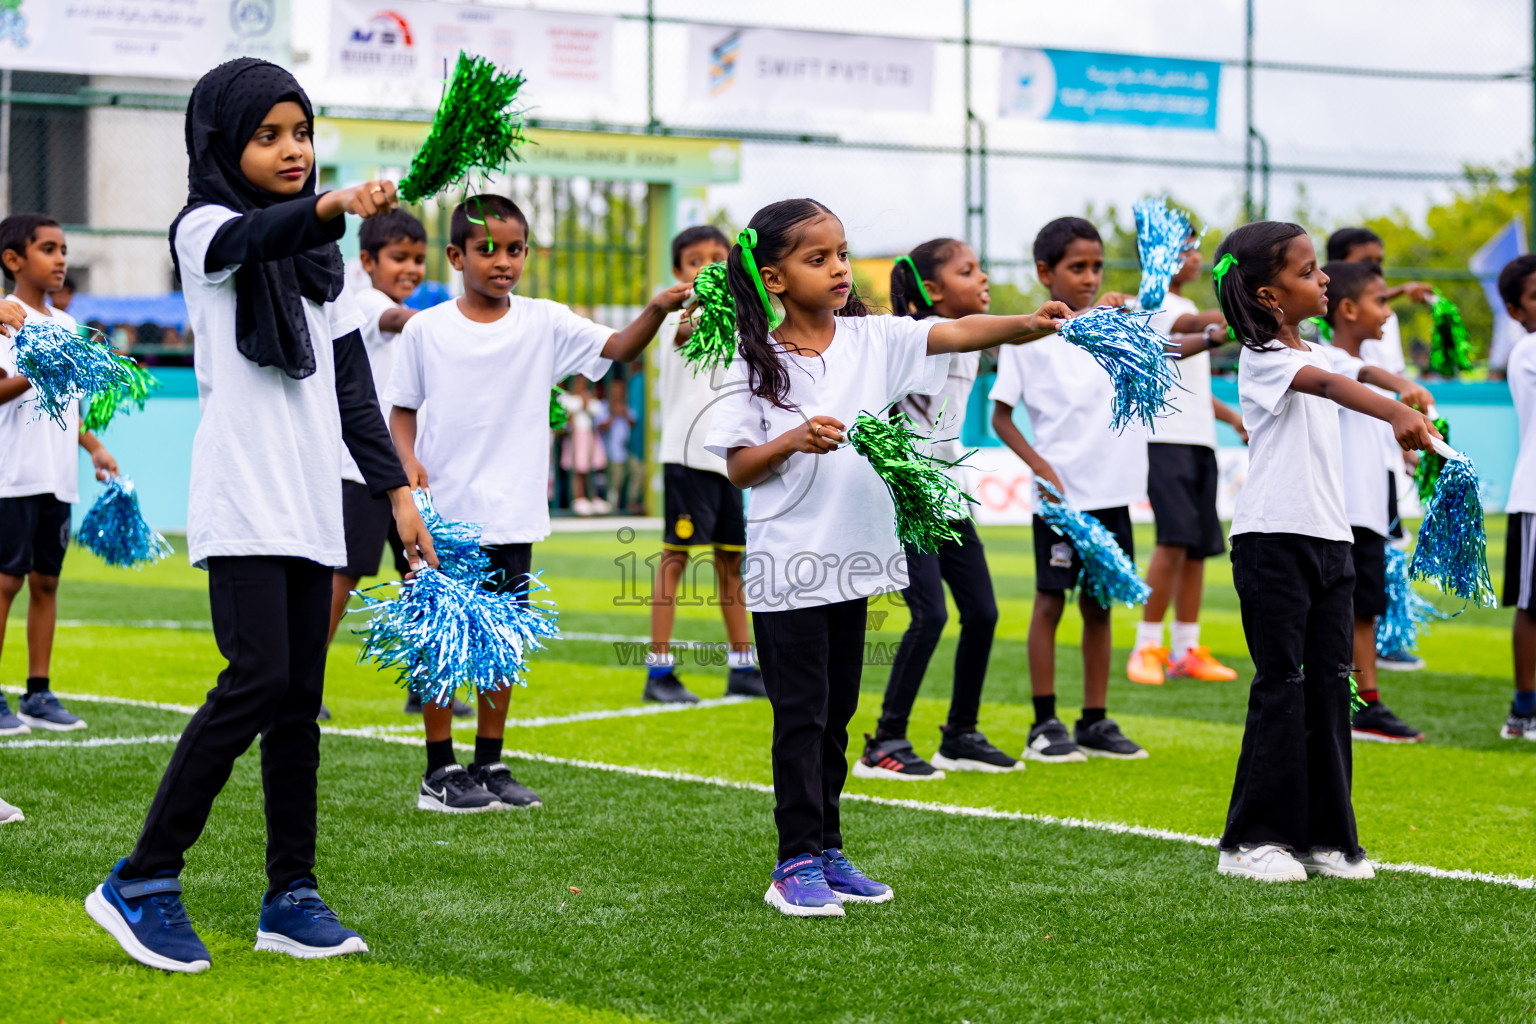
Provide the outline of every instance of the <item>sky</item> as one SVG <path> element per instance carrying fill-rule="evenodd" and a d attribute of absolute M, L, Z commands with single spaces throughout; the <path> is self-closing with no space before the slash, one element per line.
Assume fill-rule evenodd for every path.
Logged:
<path fill-rule="evenodd" d="M 1530 82 L 1453 82 L 1261 71 L 1254 78 L 1255 122 L 1269 142 L 1274 163 L 1373 170 L 1457 171 L 1466 162 L 1508 169 L 1531 160 L 1532 107 Z M 1255 0 L 1256 60 L 1418 70 L 1500 72 L 1530 67 L 1532 41 L 1531 6 L 1511 0 Z M 900 252 L 926 237 L 964 232 L 963 168 L 959 156 L 746 143 L 740 183 L 711 188 L 710 203 L 743 224 L 760 205 L 792 195 L 813 195 L 842 216 L 856 252 Z M 972 37 L 1015 45 L 1219 59 L 1241 59 L 1245 10 L 1243 0 L 1070 0 L 972 0 Z M 1124 215 L 1141 196 L 1169 192 L 1210 222 L 1229 226 L 1241 218 L 1242 173 L 1054 160 L 992 158 L 988 166 L 989 248 L 994 259 L 1023 257 L 1038 226 L 1057 216 L 1116 206 Z M 998 117 L 998 49 L 973 47 L 973 102 L 995 148 L 1241 160 L 1244 98 L 1242 68 L 1223 68 L 1217 132 L 1202 132 L 1023 121 Z M 777 0 L 770 4 L 723 0 L 655 0 L 658 16 L 931 39 L 960 36 L 962 0 Z M 760 113 L 750 118 L 752 129 L 807 131 L 860 141 L 959 144 L 964 128 L 960 46 L 940 44 L 935 51 L 933 109 L 927 114 L 860 113 L 813 107 Z M 1270 183 L 1270 216 L 1289 216 L 1301 202 L 1328 224 L 1401 208 L 1416 216 L 1449 193 L 1442 182 L 1275 174 Z M 293 13 L 298 74 L 319 103 L 432 107 L 437 90 L 358 82 L 330 73 L 330 0 L 304 0 Z M 539 117 L 645 122 L 644 24 L 625 20 L 614 31 L 613 95 L 586 99 L 527 89 Z M 656 32 L 657 113 L 664 123 L 702 125 L 710 120 L 686 95 L 687 26 L 662 24 Z M 563 0 L 532 5 L 544 10 L 644 14 L 644 0 Z"/>

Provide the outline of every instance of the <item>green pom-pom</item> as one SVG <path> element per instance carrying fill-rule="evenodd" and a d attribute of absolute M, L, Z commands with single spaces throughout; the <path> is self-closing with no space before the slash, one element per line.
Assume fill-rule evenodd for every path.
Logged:
<path fill-rule="evenodd" d="M 1422 453 L 1414 477 L 1421 503 L 1427 503 L 1434 494 L 1436 482 L 1446 462 L 1446 458 L 1431 448 Z M 1450 442 L 1448 422 L 1442 417 L 1437 417 L 1432 421 L 1446 443 Z"/>
<path fill-rule="evenodd" d="M 142 411 L 150 395 L 161 387 L 161 382 L 130 357 L 111 352 L 111 358 L 126 372 L 127 380 L 120 388 L 96 393 L 89 398 L 81 424 L 83 429 L 93 432 L 99 432 L 106 428 L 118 413 L 126 414 L 135 409 Z"/>
<path fill-rule="evenodd" d="M 971 515 L 970 499 L 944 470 L 959 464 L 934 458 L 917 448 L 917 442 L 929 440 L 913 430 L 913 420 L 902 412 L 883 419 L 861 411 L 848 433 L 848 439 L 855 451 L 870 463 L 887 487 L 894 504 L 898 540 L 924 553 L 935 554 L 944 541 L 961 539 L 950 523 Z"/>
<path fill-rule="evenodd" d="M 1328 342 L 1331 340 L 1332 332 L 1331 328 L 1323 317 L 1313 317 L 1304 322 L 1310 324 L 1315 330 L 1317 339 L 1321 342 Z"/>
<path fill-rule="evenodd" d="M 491 60 L 460 53 L 453 77 L 446 88 L 427 137 L 413 159 L 408 173 L 399 186 L 399 195 L 406 203 L 416 203 L 435 195 L 464 178 L 472 170 L 495 172 L 503 170 L 511 159 L 517 158 L 516 147 L 526 142 L 521 113 L 511 109 L 524 80 L 520 73 L 510 74 L 500 72 Z"/>
<path fill-rule="evenodd" d="M 1434 337 L 1430 355 L 1430 369 L 1440 376 L 1450 378 L 1473 367 L 1466 328 L 1458 307 L 1446 297 L 1436 292 L 1431 308 Z"/>
<path fill-rule="evenodd" d="M 1362 710 L 1368 706 L 1366 701 L 1360 696 L 1357 683 L 1352 675 L 1350 678 L 1350 697 L 1351 711 L 1354 712 Z"/>
<path fill-rule="evenodd" d="M 701 268 L 694 282 L 695 307 L 690 316 L 691 333 L 680 348 L 679 353 L 697 375 L 700 371 L 727 366 L 734 357 L 737 332 L 736 311 L 727 280 L 727 264 L 715 263 Z"/>
<path fill-rule="evenodd" d="M 569 416 L 560 398 L 565 393 L 557 386 L 551 389 L 549 411 L 549 424 L 552 431 L 564 430 L 568 424 Z"/>

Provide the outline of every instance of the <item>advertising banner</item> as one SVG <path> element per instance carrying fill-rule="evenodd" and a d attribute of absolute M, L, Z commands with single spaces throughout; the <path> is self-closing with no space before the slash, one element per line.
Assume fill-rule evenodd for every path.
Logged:
<path fill-rule="evenodd" d="M 1001 58 L 999 113 L 1008 117 L 1216 131 L 1221 66 L 1220 62 L 1048 49 L 1003 48 Z"/>
<path fill-rule="evenodd" d="M 829 109 L 927 114 L 932 108 L 933 44 L 922 40 L 756 29 L 739 29 L 694 25 L 690 30 L 687 97 L 691 102 L 720 112 L 810 112 Z"/>
<path fill-rule="evenodd" d="M 539 92 L 611 95 L 613 28 L 612 18 L 524 9 L 414 0 L 392 0 L 386 5 L 374 0 L 331 0 L 331 72 L 336 75 L 427 82 L 440 82 L 451 71 L 460 51 L 491 59 L 501 68 L 521 71 Z"/>

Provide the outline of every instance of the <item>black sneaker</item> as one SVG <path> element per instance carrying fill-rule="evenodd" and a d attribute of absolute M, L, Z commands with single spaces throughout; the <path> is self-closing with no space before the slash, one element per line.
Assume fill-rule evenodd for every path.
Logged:
<path fill-rule="evenodd" d="M 1054 716 L 1044 722 L 1038 723 L 1031 729 L 1023 755 L 1024 759 L 1053 763 L 1086 762 L 1086 756 L 1073 741 L 1064 724 Z"/>
<path fill-rule="evenodd" d="M 504 763 L 498 761 L 487 765 L 476 767 L 471 774 L 474 781 L 497 799 L 500 807 L 507 809 L 520 808 L 533 808 L 542 806 L 541 800 L 535 792 L 518 782 Z"/>
<path fill-rule="evenodd" d="M 1352 713 L 1352 739 L 1363 741 L 1391 743 L 1416 743 L 1424 740 L 1425 735 L 1402 721 L 1382 703 L 1378 701 Z"/>
<path fill-rule="evenodd" d="M 1115 759 L 1145 759 L 1149 757 L 1148 752 L 1137 744 L 1125 737 L 1114 720 L 1105 718 L 1085 727 L 1081 719 L 1075 724 L 1074 733 L 1077 745 L 1089 756 L 1104 757 Z"/>
<path fill-rule="evenodd" d="M 1536 714 L 1519 714 L 1512 707 L 1506 722 L 1500 732 L 1501 739 L 1523 739 L 1536 741 Z"/>
<path fill-rule="evenodd" d="M 940 726 L 943 738 L 936 754 L 930 760 L 935 767 L 949 771 L 968 771 L 995 773 L 1023 770 L 1023 763 L 990 744 L 985 736 L 978 731 L 959 733 L 951 732 L 947 726 Z"/>
<path fill-rule="evenodd" d="M 319 722 L 327 722 L 331 720 L 332 716 L 327 706 L 323 704 L 319 708 L 316 719 Z"/>
<path fill-rule="evenodd" d="M 642 698 L 646 702 L 688 704 L 698 703 L 700 698 L 685 687 L 675 672 L 669 671 L 665 676 L 655 677 L 648 674 Z"/>
<path fill-rule="evenodd" d="M 756 666 L 732 669 L 729 673 L 726 694 L 730 696 L 740 696 L 760 698 L 767 698 L 766 690 L 760 668 Z"/>
<path fill-rule="evenodd" d="M 908 781 L 936 780 L 945 778 L 945 773 L 916 755 L 911 742 L 904 738 L 877 740 L 865 733 L 865 750 L 860 759 L 854 763 L 852 770 L 854 777 L 872 779 L 894 779 Z"/>
<path fill-rule="evenodd" d="M 408 691 L 408 697 L 404 709 L 404 714 L 419 715 L 423 712 L 423 703 L 419 695 L 412 691 Z M 463 718 L 473 714 L 474 710 L 473 706 L 454 696 L 451 703 L 453 718 Z"/>
<path fill-rule="evenodd" d="M 500 809 L 502 805 L 494 795 L 476 781 L 462 765 L 452 764 L 438 769 L 424 776 L 418 796 L 418 809 L 451 813 L 473 813 Z"/>

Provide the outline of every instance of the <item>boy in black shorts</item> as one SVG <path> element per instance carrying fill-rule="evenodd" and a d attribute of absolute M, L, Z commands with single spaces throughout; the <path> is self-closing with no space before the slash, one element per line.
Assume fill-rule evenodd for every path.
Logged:
<path fill-rule="evenodd" d="M 687 324 L 680 324 L 672 337 L 664 333 L 657 347 L 662 415 L 660 457 L 663 467 L 665 533 L 651 606 L 651 648 L 646 658 L 647 674 L 643 700 L 670 703 L 695 703 L 699 698 L 680 681 L 670 643 L 679 589 L 693 549 L 712 546 L 717 577 L 717 594 L 729 641 L 727 695 L 762 697 L 766 694 L 748 629 L 741 578 L 746 539 L 742 493 L 727 480 L 724 460 L 703 448 L 713 404 L 719 396 L 724 367 L 696 375 L 677 350 L 688 336 Z M 690 285 L 702 267 L 725 260 L 730 244 L 720 230 L 708 225 L 688 228 L 672 240 L 674 275 L 679 282 Z"/>
<path fill-rule="evenodd" d="M 1514 689 L 1512 706 L 1500 731 L 1501 738 L 1536 741 L 1536 253 L 1517 257 L 1502 269 L 1497 283 L 1507 313 L 1529 333 L 1514 344 L 1507 365 L 1507 378 L 1519 425 L 1519 450 L 1505 506 L 1508 517 L 1503 605 L 1514 608 L 1512 633 Z"/>

